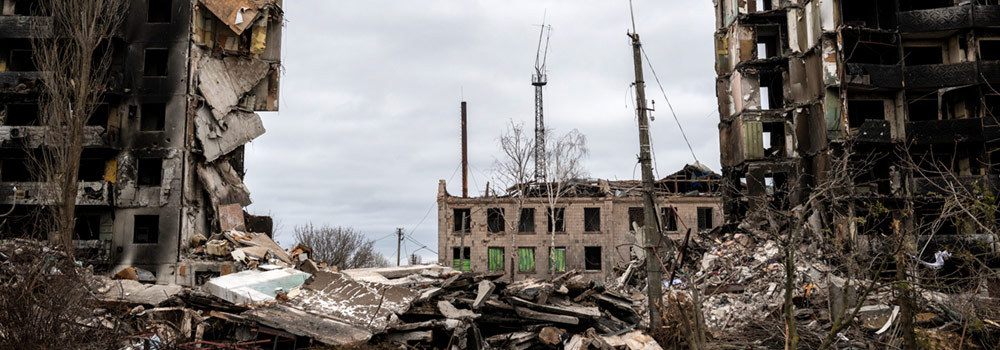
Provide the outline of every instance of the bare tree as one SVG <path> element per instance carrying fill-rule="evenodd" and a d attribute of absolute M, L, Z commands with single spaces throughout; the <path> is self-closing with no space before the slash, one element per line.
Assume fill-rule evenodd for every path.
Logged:
<path fill-rule="evenodd" d="M 389 261 L 385 256 L 375 250 L 374 245 L 375 241 L 369 239 L 362 233 L 351 227 L 337 226 L 322 226 L 318 227 L 311 224 L 294 227 L 296 244 L 301 244 L 312 249 L 311 259 L 344 269 L 390 266 Z"/>
<path fill-rule="evenodd" d="M 48 207 L 54 219 L 47 238 L 51 243 L 64 245 L 71 256 L 80 160 L 83 147 L 84 128 L 101 101 L 108 85 L 113 51 L 111 41 L 123 22 L 127 11 L 128 2 L 124 0 L 44 0 L 39 2 L 40 12 L 50 15 L 51 21 L 40 21 L 35 24 L 36 33 L 48 32 L 45 28 L 50 25 L 52 36 L 33 40 L 34 61 L 38 70 L 43 72 L 44 85 L 39 98 L 40 124 L 47 127 L 46 143 L 38 156 L 33 157 L 35 170 L 40 180 L 51 187 L 54 203 Z"/>
<path fill-rule="evenodd" d="M 551 267 L 554 261 L 556 222 L 560 214 L 557 207 L 559 201 L 573 181 L 583 178 L 588 175 L 582 163 L 589 153 L 586 143 L 586 136 L 575 129 L 557 138 L 546 136 L 547 143 L 544 162 L 545 166 L 545 190 L 547 203 L 550 240 L 549 258 L 550 274 L 556 272 Z"/>
<path fill-rule="evenodd" d="M 516 231 L 511 236 L 511 247 L 517 247 L 517 232 L 520 226 L 521 214 L 533 176 L 533 167 L 534 137 L 525 133 L 523 123 L 511 121 L 498 140 L 501 151 L 501 157 L 494 160 L 494 172 L 498 182 L 505 190 L 505 195 L 513 199 L 514 206 L 512 215 L 504 215 L 505 222 Z M 516 269 L 514 267 L 517 260 L 517 254 L 516 250 L 511 253 L 510 275 L 513 280 Z"/>

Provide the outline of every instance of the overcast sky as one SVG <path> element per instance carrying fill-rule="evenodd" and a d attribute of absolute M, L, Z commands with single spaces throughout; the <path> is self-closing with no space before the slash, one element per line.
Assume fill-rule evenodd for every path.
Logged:
<path fill-rule="evenodd" d="M 634 80 L 630 42 L 625 30 L 631 28 L 627 0 L 480 0 L 375 0 L 353 1 L 297 0 L 284 2 L 285 17 L 280 112 L 262 114 L 267 132 L 247 147 L 246 182 L 252 193 L 251 213 L 272 215 L 278 224 L 276 239 L 285 246 L 292 244 L 292 228 L 307 223 L 352 226 L 378 240 L 377 247 L 395 261 L 396 240 L 387 237 L 399 226 L 431 250 L 419 250 L 425 261 L 436 259 L 436 199 L 438 179 L 448 180 L 449 193 L 461 194 L 460 155 L 460 105 L 463 95 L 469 106 L 470 194 L 482 193 L 491 176 L 499 135 L 509 120 L 521 121 L 533 130 L 534 92 L 530 82 L 542 13 L 553 28 L 548 58 L 549 82 L 545 92 L 545 125 L 560 134 L 575 128 L 586 135 L 591 153 L 585 164 L 592 178 L 638 179 L 636 163 L 638 144 L 630 84 Z M 700 161 L 719 172 L 718 140 L 713 61 L 713 13 L 711 1 L 669 1 L 635 0 L 635 18 L 644 46 Z M 650 72 L 646 67 L 647 97 L 656 101 L 652 133 L 658 176 L 666 176 L 693 160 Z M 407 253 L 418 249 L 413 243 L 406 244 Z"/>

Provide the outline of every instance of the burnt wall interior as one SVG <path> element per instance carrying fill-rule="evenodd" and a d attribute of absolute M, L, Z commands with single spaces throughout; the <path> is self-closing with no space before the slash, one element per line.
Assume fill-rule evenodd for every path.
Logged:
<path fill-rule="evenodd" d="M 973 184 L 995 188 L 1000 162 L 1000 135 L 996 131 L 1000 95 L 995 88 L 1000 82 L 1000 10 L 995 1 L 802 0 L 773 2 L 766 10 L 751 0 L 717 0 L 716 44 L 717 94 L 720 110 L 720 144 L 727 223 L 733 227 L 750 212 L 769 204 L 780 209 L 800 205 L 804 195 L 825 178 L 832 157 L 851 152 L 851 163 L 860 171 L 854 180 L 859 203 L 877 202 L 894 209 L 910 193 L 927 206 L 917 212 L 916 227 L 923 216 L 934 217 L 941 210 L 930 196 L 940 170 L 946 170 Z M 942 229 L 953 234 L 975 234 L 966 224 Z M 910 159 L 917 165 L 917 172 L 902 171 Z M 885 231 L 885 226 L 874 225 L 872 229 Z"/>

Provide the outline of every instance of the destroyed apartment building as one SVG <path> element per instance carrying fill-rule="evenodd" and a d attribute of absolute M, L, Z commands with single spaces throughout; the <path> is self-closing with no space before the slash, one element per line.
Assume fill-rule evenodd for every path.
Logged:
<path fill-rule="evenodd" d="M 617 276 L 629 266 L 633 259 L 644 255 L 640 245 L 643 220 L 642 188 L 639 180 L 575 180 L 566 183 L 558 201 L 552 206 L 545 185 L 534 183 L 526 187 L 525 193 L 491 194 L 473 198 L 448 195 L 445 180 L 440 180 L 438 194 L 438 263 L 461 271 L 500 272 L 515 280 L 538 278 L 574 270 L 582 271 L 587 281 L 603 281 Z M 661 216 L 659 220 L 668 236 L 675 239 L 683 239 L 689 227 L 693 236 L 721 225 L 723 216 L 721 196 L 720 176 L 698 162 L 655 182 L 657 211 Z"/>
<path fill-rule="evenodd" d="M 261 117 L 254 111 L 277 111 L 283 17 L 280 0 L 131 0 L 120 36 L 110 39 L 113 52 L 110 85 L 104 94 L 103 101 L 87 127 L 80 168 L 76 227 L 73 243 L 82 256 L 90 256 L 116 271 L 124 267 L 137 267 L 152 272 L 158 282 L 192 285 L 206 277 L 229 273 L 233 263 L 196 258 L 193 246 L 214 235 L 231 229 L 270 233 L 270 218 L 245 215 L 243 208 L 251 203 L 249 192 L 242 180 L 244 145 L 264 133 Z M 39 206 L 52 203 L 52 196 L 29 168 L 28 155 L 42 146 L 46 130 L 39 123 L 38 101 L 43 73 L 36 70 L 32 55 L 32 40 L 52 34 L 32 29 L 47 20 L 33 0 L 3 0 L 0 21 L 0 157 L 0 205 L 12 211 L 0 229 L 5 236 L 30 236 L 33 232 L 33 214 Z"/>
<path fill-rule="evenodd" d="M 911 226 L 936 218 L 941 212 L 941 200 L 934 198 L 944 182 L 995 189 L 1000 168 L 1000 130 L 996 117 L 1000 110 L 1000 92 L 995 88 L 1000 81 L 1000 7 L 996 1 L 922 0 L 903 1 L 789 0 L 716 0 L 716 47 L 717 93 L 721 121 L 719 125 L 727 223 L 736 224 L 748 214 L 767 206 L 785 211 L 805 202 L 812 188 L 840 169 L 830 169 L 831 157 L 845 155 L 862 170 L 853 180 L 858 213 L 875 201 L 891 210 L 904 208 L 904 199 L 917 199 Z M 832 218 L 840 235 L 853 236 L 861 224 L 844 218 Z M 961 225 L 946 223 L 934 234 L 946 235 L 979 233 Z M 872 228 L 890 234 L 891 227 Z M 955 178 L 940 176 L 942 168 Z"/>

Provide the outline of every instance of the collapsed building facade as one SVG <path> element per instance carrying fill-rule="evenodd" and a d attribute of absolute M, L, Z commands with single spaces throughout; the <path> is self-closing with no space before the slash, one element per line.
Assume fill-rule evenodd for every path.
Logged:
<path fill-rule="evenodd" d="M 1000 133 L 995 116 L 1000 109 L 1000 93 L 994 88 L 1000 81 L 1000 7 L 996 1 L 922 0 L 903 1 L 795 0 L 716 0 L 715 4 L 717 21 L 716 48 L 717 94 L 721 121 L 719 125 L 727 222 L 736 224 L 750 212 L 767 205 L 786 210 L 805 202 L 812 187 L 824 182 L 831 172 L 831 157 L 847 154 L 864 170 L 853 176 L 857 203 L 877 201 L 889 209 L 902 209 L 906 200 L 916 198 L 915 216 L 908 226 L 940 215 L 940 201 L 931 197 L 941 188 L 934 184 L 956 179 L 960 182 L 995 188 L 1000 167 Z M 840 231 L 858 232 L 858 223 L 851 219 L 835 225 Z M 947 224 L 934 234 L 976 233 Z M 955 175 L 954 179 L 935 176 L 943 169 Z M 891 235 L 891 227 L 877 230 Z"/>
<path fill-rule="evenodd" d="M 641 237 L 643 218 L 642 190 L 641 181 L 581 180 L 567 183 L 553 210 L 544 185 L 536 184 L 529 185 L 524 194 L 514 193 L 504 196 L 489 195 L 473 198 L 448 195 L 445 180 L 440 180 L 438 194 L 438 263 L 462 271 L 502 273 L 516 280 L 541 277 L 570 270 L 582 271 L 588 281 L 604 281 L 627 267 L 635 256 L 642 256 Z M 718 227 L 723 217 L 720 190 L 720 175 L 697 163 L 655 182 L 657 206 L 664 232 L 673 239 L 683 239 L 689 227 L 692 235 Z"/>
<path fill-rule="evenodd" d="M 105 263 L 113 271 L 132 265 L 152 272 L 158 282 L 192 285 L 207 277 L 231 272 L 233 263 L 192 258 L 192 243 L 230 229 L 270 233 L 270 218 L 245 215 L 243 208 L 250 204 L 249 191 L 242 181 L 244 144 L 265 133 L 261 117 L 254 111 L 277 111 L 282 20 L 281 0 L 131 0 L 120 37 L 110 39 L 114 54 L 110 83 L 103 102 L 87 127 L 81 163 L 74 247 Z M 47 19 L 37 14 L 35 0 L 4 0 L 0 20 L 0 144 L 0 206 L 13 209 L 0 228 L 5 236 L 26 236 L 35 233 L 32 221 L 39 205 L 54 203 L 30 170 L 26 155 L 42 146 L 45 130 L 38 122 L 38 101 L 41 73 L 35 70 L 30 41 L 50 33 L 32 30 L 34 23 Z"/>

